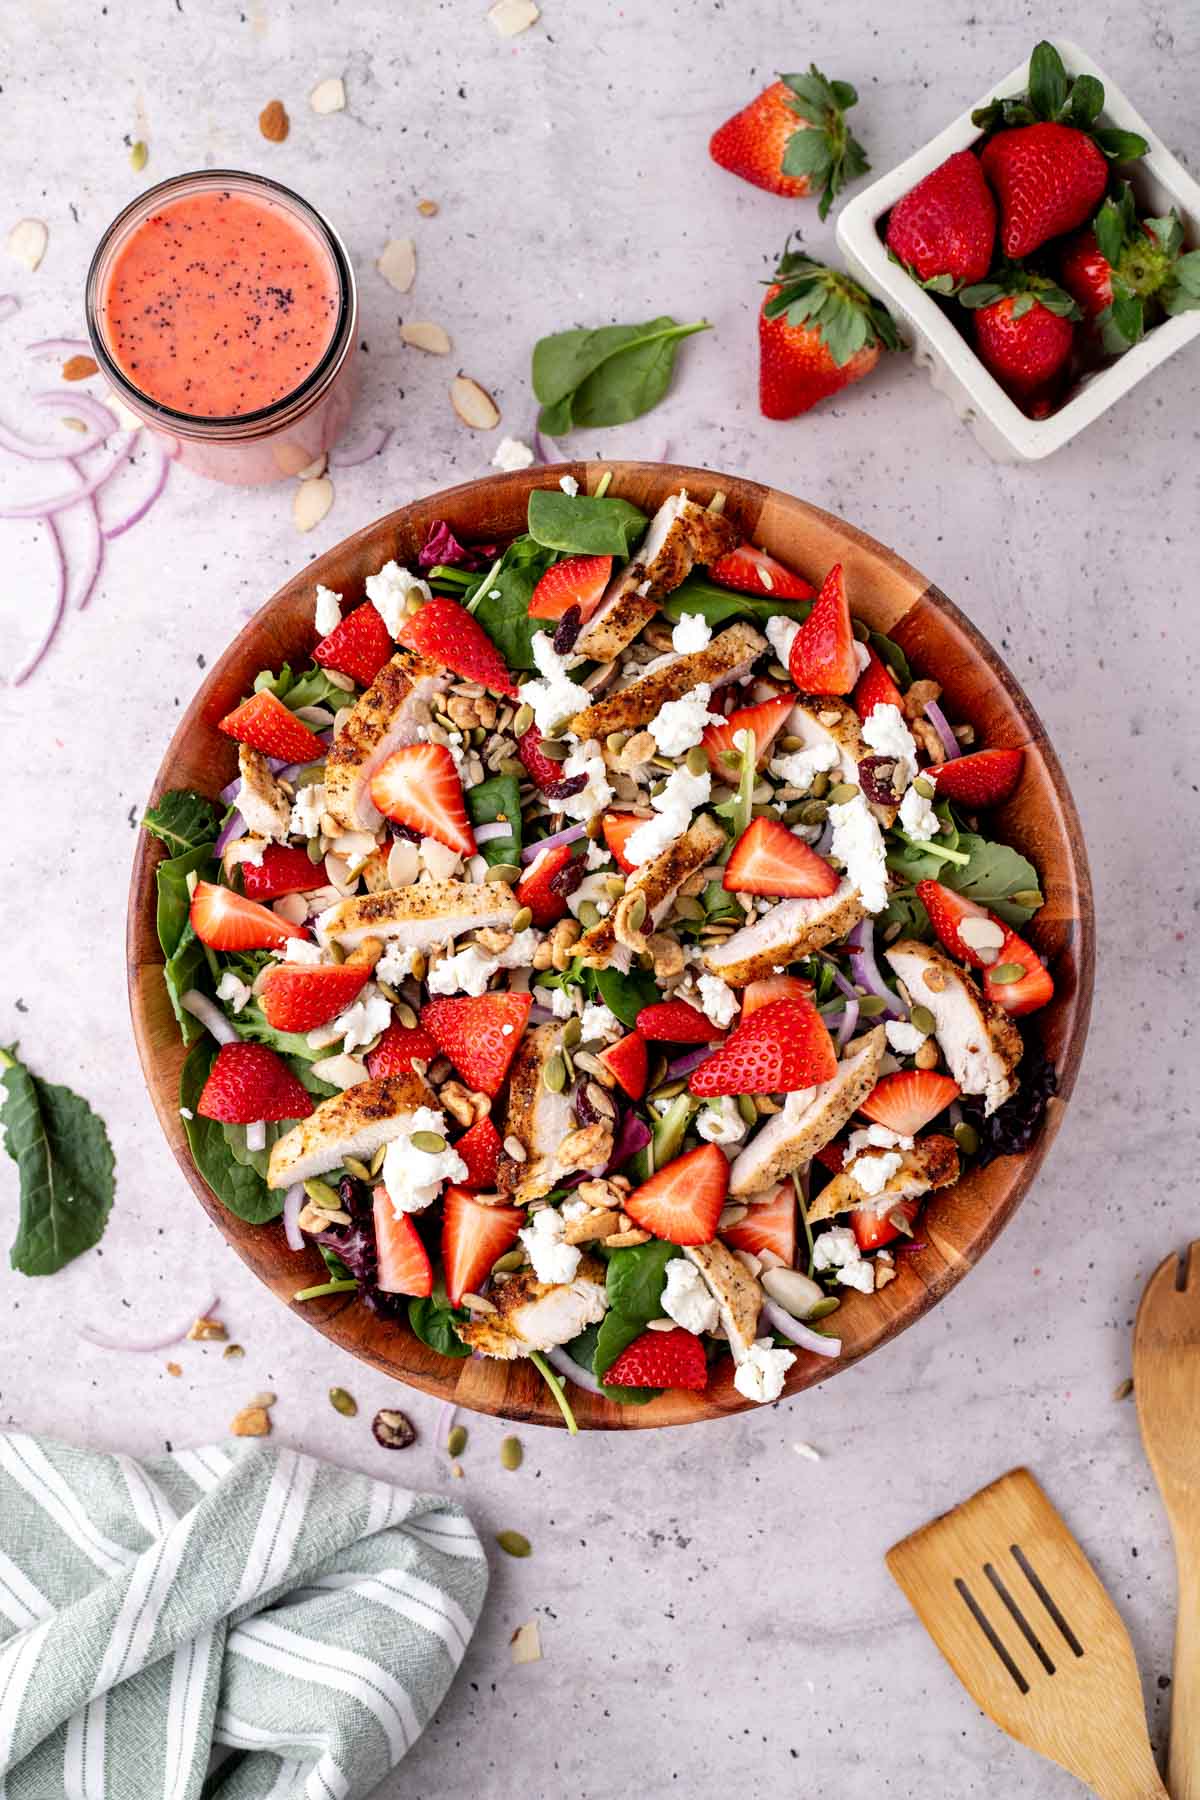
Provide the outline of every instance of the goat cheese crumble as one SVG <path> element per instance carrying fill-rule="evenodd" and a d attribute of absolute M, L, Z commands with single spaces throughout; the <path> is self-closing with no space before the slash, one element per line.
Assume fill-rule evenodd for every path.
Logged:
<path fill-rule="evenodd" d="M 326 791 L 323 783 L 312 783 L 297 790 L 292 807 L 289 829 L 290 835 L 312 838 L 320 835 L 322 818 L 326 809 Z"/>
<path fill-rule="evenodd" d="M 816 1238 L 813 1251 L 814 1271 L 833 1270 L 839 1283 L 869 1294 L 874 1291 L 874 1277 L 871 1264 L 864 1260 L 852 1229 L 848 1227 L 834 1227 Z"/>
<path fill-rule="evenodd" d="M 889 1047 L 900 1056 L 914 1055 L 926 1039 L 927 1035 L 909 1022 L 888 1019 L 885 1023 L 885 1033 Z"/>
<path fill-rule="evenodd" d="M 579 482 L 572 476 L 568 474 L 559 478 L 559 487 L 566 494 L 571 497 L 577 496 L 579 492 Z"/>
<path fill-rule="evenodd" d="M 613 798 L 613 791 L 607 779 L 605 765 L 597 740 L 588 740 L 570 753 L 562 765 L 563 780 L 568 780 L 582 774 L 586 779 L 586 786 L 575 794 L 555 801 L 555 808 L 577 822 L 586 823 L 594 816 L 607 808 Z"/>
<path fill-rule="evenodd" d="M 723 715 L 708 711 L 711 689 L 710 684 L 701 682 L 679 699 L 666 702 L 647 726 L 662 756 L 679 757 L 699 743 L 707 725 L 723 723 Z"/>
<path fill-rule="evenodd" d="M 423 1106 L 418 1108 L 404 1120 L 400 1134 L 388 1143 L 380 1175 L 396 1216 L 425 1210 L 437 1196 L 445 1181 L 459 1182 L 468 1178 L 468 1167 L 456 1150 L 449 1145 L 439 1153 L 421 1150 L 411 1142 L 415 1134 L 431 1132 L 445 1139 L 447 1130 L 445 1115 L 441 1110 Z"/>
<path fill-rule="evenodd" d="M 707 1142 L 719 1144 L 731 1144 L 740 1142 L 746 1136 L 747 1126 L 739 1111 L 736 1101 L 728 1094 L 704 1107 L 696 1118 L 696 1129 L 699 1136 Z"/>
<path fill-rule="evenodd" d="M 413 595 L 426 602 L 432 598 L 431 589 L 426 582 L 391 560 L 374 575 L 367 578 L 365 588 L 368 600 L 376 607 L 391 637 L 395 639 L 403 625 L 408 598 Z"/>
<path fill-rule="evenodd" d="M 636 868 L 656 857 L 688 829 L 694 811 L 708 802 L 711 794 L 711 777 L 708 771 L 693 776 L 685 765 L 676 769 L 668 778 L 662 791 L 650 801 L 657 816 L 641 822 L 630 834 L 624 848 L 625 859 Z"/>
<path fill-rule="evenodd" d="M 773 615 L 765 622 L 765 633 L 779 661 L 786 669 L 789 665 L 791 649 L 799 629 L 799 624 L 785 615 Z"/>
<path fill-rule="evenodd" d="M 585 1004 L 581 1016 L 581 1037 L 584 1042 L 595 1040 L 614 1040 L 622 1035 L 623 1026 L 606 1004 L 598 1002 Z"/>
<path fill-rule="evenodd" d="M 930 841 L 941 829 L 941 823 L 929 798 L 919 793 L 915 786 L 909 786 L 905 792 L 899 808 L 899 824 L 908 836 L 917 841 Z"/>
<path fill-rule="evenodd" d="M 719 1315 L 717 1303 L 696 1267 L 684 1257 L 675 1257 L 667 1263 L 665 1284 L 660 1303 L 663 1314 L 685 1329 L 698 1335 L 717 1330 Z"/>
<path fill-rule="evenodd" d="M 894 758 L 896 763 L 896 788 L 907 787 L 917 773 L 917 757 L 916 744 L 900 710 L 894 703 L 882 703 L 875 706 L 861 725 L 862 738 L 876 754 Z"/>
<path fill-rule="evenodd" d="M 822 741 L 809 748 L 781 755 L 770 761 L 770 772 L 784 782 L 805 792 L 811 785 L 816 775 L 830 771 L 838 765 L 839 755 L 836 745 L 830 741 Z"/>
<path fill-rule="evenodd" d="M 217 998 L 231 1007 L 235 1015 L 240 1013 L 252 998 L 252 988 L 241 980 L 233 970 L 227 970 L 222 973 L 216 989 Z"/>
<path fill-rule="evenodd" d="M 782 1392 L 786 1373 L 796 1359 L 792 1351 L 774 1346 L 768 1337 L 757 1340 L 736 1367 L 734 1378 L 735 1389 L 745 1397 L 761 1404 L 777 1400 Z"/>
<path fill-rule="evenodd" d="M 444 957 L 429 970 L 427 984 L 431 994 L 442 995 L 463 993 L 477 997 L 485 992 L 491 979 L 500 969 L 529 968 L 538 942 L 537 934 L 531 927 L 516 934 L 509 945 L 493 955 L 471 943 L 451 956 Z"/>
<path fill-rule="evenodd" d="M 862 1192 L 873 1197 L 882 1193 L 888 1182 L 902 1165 L 902 1157 L 896 1151 L 881 1151 L 861 1154 L 847 1167 L 849 1172 Z"/>
<path fill-rule="evenodd" d="M 715 1027 L 722 1029 L 730 1024 L 738 1012 L 739 1004 L 737 993 L 718 976 L 703 972 L 697 979 L 697 990 L 703 1012 Z"/>
<path fill-rule="evenodd" d="M 333 1035 L 343 1037 L 343 1054 L 350 1055 L 358 1048 L 369 1043 L 386 1029 L 391 1019 L 391 1002 L 373 986 L 368 986 L 356 1001 L 335 1019 L 330 1029 Z"/>
<path fill-rule="evenodd" d="M 551 635 L 543 631 L 532 635 L 531 646 L 535 664 L 541 679 L 524 682 L 518 687 L 518 701 L 533 708 L 535 724 L 542 734 L 552 734 L 563 721 L 577 713 L 586 702 L 586 696 L 570 678 L 568 671 L 580 659 L 560 655 L 554 649 Z"/>
<path fill-rule="evenodd" d="M 317 634 L 322 639 L 330 635 L 341 622 L 341 595 L 319 584 L 315 590 L 314 623 Z"/>
<path fill-rule="evenodd" d="M 414 946 L 401 944 L 397 939 L 387 943 L 374 971 L 376 978 L 393 987 L 398 987 L 413 971 L 418 952 Z"/>
<path fill-rule="evenodd" d="M 678 654 L 691 654 L 703 650 L 712 639 L 712 631 L 703 615 L 684 612 L 674 627 L 672 633 L 672 647 Z"/>
<path fill-rule="evenodd" d="M 851 882 L 857 888 L 866 911 L 873 914 L 884 910 L 888 903 L 888 883 L 885 846 L 881 831 L 861 791 L 848 801 L 829 806 L 828 817 L 834 828 L 830 854 L 842 863 Z"/>
<path fill-rule="evenodd" d="M 552 1207 L 544 1207 L 533 1215 L 530 1225 L 520 1231 L 519 1238 L 530 1258 L 537 1281 L 549 1284 L 561 1284 L 573 1281 L 581 1259 L 581 1248 L 564 1242 L 565 1223 L 558 1211 Z"/>
<path fill-rule="evenodd" d="M 511 472 L 530 467 L 534 460 L 534 453 L 531 447 L 520 440 L 504 436 L 497 447 L 492 459 L 492 466 Z"/>

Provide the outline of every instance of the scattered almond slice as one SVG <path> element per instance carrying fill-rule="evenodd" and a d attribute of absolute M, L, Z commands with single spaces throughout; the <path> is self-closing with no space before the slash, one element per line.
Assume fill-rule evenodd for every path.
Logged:
<path fill-rule="evenodd" d="M 470 428 L 478 430 L 492 430 L 499 424 L 501 415 L 492 398 L 481 386 L 470 377 L 459 374 L 451 384 L 450 395 L 453 408 L 459 419 Z"/>
<path fill-rule="evenodd" d="M 269 142 L 278 143 L 285 141 L 289 134 L 290 128 L 289 116 L 281 99 L 272 99 L 260 112 L 258 123 L 261 135 Z"/>
<path fill-rule="evenodd" d="M 224 1341 L 227 1337 L 226 1327 L 220 1320 L 210 1315 L 199 1315 L 187 1332 L 188 1339 L 195 1341 Z"/>
<path fill-rule="evenodd" d="M 334 497 L 333 483 L 326 475 L 319 478 L 302 480 L 296 489 L 293 504 L 293 519 L 298 530 L 306 532 L 312 529 L 323 520 L 331 508 Z"/>
<path fill-rule="evenodd" d="M 62 379 L 69 382 L 85 380 L 98 372 L 98 363 L 89 355 L 76 354 L 65 360 L 61 370 Z"/>
<path fill-rule="evenodd" d="M 315 480 L 324 475 L 328 466 L 328 453 L 322 452 L 319 456 L 297 471 L 298 478 L 302 480 Z"/>
<path fill-rule="evenodd" d="M 412 239 L 392 240 L 388 242 L 377 262 L 377 268 L 393 288 L 402 293 L 408 292 L 413 285 L 416 271 L 415 245 Z"/>
<path fill-rule="evenodd" d="M 434 355 L 444 355 L 449 353 L 452 347 L 450 338 L 444 328 L 434 322 L 421 320 L 401 325 L 399 334 L 403 343 Z"/>
<path fill-rule="evenodd" d="M 64 427 L 80 434 L 84 433 L 88 430 L 88 426 L 83 420 L 73 417 L 63 417 L 61 421 Z"/>
<path fill-rule="evenodd" d="M 232 1434 L 239 1437 L 263 1437 L 269 1435 L 271 1428 L 271 1423 L 268 1410 L 262 1406 L 250 1405 L 240 1410 L 233 1418 L 230 1429 Z"/>
<path fill-rule="evenodd" d="M 323 79 L 310 93 L 310 104 L 314 112 L 323 116 L 332 114 L 345 109 L 346 97 L 344 83 L 341 77 Z"/>
<path fill-rule="evenodd" d="M 165 1366 L 167 1373 L 173 1377 L 178 1377 L 182 1376 L 182 1367 L 178 1362 L 168 1361 Z"/>
<path fill-rule="evenodd" d="M 512 1663 L 517 1664 L 526 1664 L 542 1660 L 539 1629 L 536 1619 L 517 1627 L 510 1640 Z"/>
<path fill-rule="evenodd" d="M 43 259 L 48 243 L 48 228 L 43 221 L 30 218 L 21 220 L 10 230 L 7 240 L 7 247 L 10 254 L 31 272 L 36 271 Z"/>
<path fill-rule="evenodd" d="M 502 37 L 515 37 L 537 22 L 540 16 L 540 10 L 533 0 L 496 0 L 487 13 L 488 20 Z"/>
<path fill-rule="evenodd" d="M 430 198 L 424 198 L 417 203 L 417 211 L 422 217 L 431 218 L 437 216 L 439 209 L 438 203 Z"/>

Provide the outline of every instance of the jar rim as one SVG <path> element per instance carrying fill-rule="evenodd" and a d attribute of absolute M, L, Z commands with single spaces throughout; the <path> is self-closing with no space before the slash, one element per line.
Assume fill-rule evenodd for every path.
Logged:
<path fill-rule="evenodd" d="M 93 353 L 114 390 L 131 408 L 181 437 L 238 437 L 255 435 L 263 426 L 273 429 L 308 409 L 331 384 L 352 346 L 357 325 L 357 291 L 352 267 L 344 243 L 327 219 L 298 193 L 272 178 L 245 170 L 219 168 L 188 171 L 167 178 L 139 194 L 120 211 L 103 232 L 89 266 L 85 290 L 86 326 Z M 299 216 L 314 232 L 330 257 L 338 287 L 338 313 L 328 345 L 319 360 L 298 385 L 266 406 L 244 413 L 229 415 L 205 415 L 183 412 L 154 399 L 130 380 L 110 352 L 100 325 L 100 285 L 112 255 L 131 227 L 169 199 L 185 192 L 225 187 L 261 191 Z"/>

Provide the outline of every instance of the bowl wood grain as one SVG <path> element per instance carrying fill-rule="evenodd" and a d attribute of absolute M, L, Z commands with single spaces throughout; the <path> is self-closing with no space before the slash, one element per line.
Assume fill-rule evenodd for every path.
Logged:
<path fill-rule="evenodd" d="M 792 496 L 743 479 L 683 466 L 612 463 L 612 489 L 650 512 L 681 485 L 705 503 L 720 490 L 745 535 L 818 584 L 832 563 L 841 560 L 854 613 L 900 642 L 916 671 L 940 681 L 949 716 L 971 721 L 986 745 L 1025 747 L 1024 775 L 1015 795 L 994 817 L 995 835 L 1012 842 L 1038 866 L 1046 902 L 1029 933 L 1055 975 L 1056 997 L 1039 1018 L 1046 1048 L 1059 1070 L 1059 1088 L 1033 1149 L 973 1171 L 931 1205 L 921 1225 L 923 1247 L 900 1256 L 898 1278 L 875 1297 L 847 1290 L 836 1319 L 844 1353 L 832 1362 L 801 1351 L 787 1379 L 787 1394 L 837 1374 L 920 1318 L 976 1264 L 1023 1200 L 1060 1124 L 1082 1054 L 1090 1007 L 1094 954 L 1092 892 L 1078 814 L 1040 720 L 1002 660 L 949 599 L 901 558 L 853 526 Z M 494 476 L 436 494 L 387 515 L 304 567 L 250 621 L 208 675 L 180 722 L 158 772 L 153 793 L 184 786 L 214 796 L 236 772 L 236 748 L 216 725 L 247 691 L 260 668 L 309 659 L 313 642 L 313 595 L 317 582 L 354 599 L 368 577 L 389 557 L 411 562 L 435 519 L 444 518 L 461 539 L 505 539 L 524 529 L 529 492 L 571 474 L 586 493 L 602 473 L 597 463 L 573 463 Z M 226 1212 L 192 1164 L 178 1112 L 178 1084 L 184 1053 L 165 989 L 154 921 L 154 872 L 163 850 L 143 832 L 132 875 L 127 926 L 128 983 L 135 1036 L 150 1097 L 185 1179 L 231 1246 L 282 1302 L 324 1274 L 316 1249 L 289 1252 L 281 1225 L 252 1227 Z M 524 1422 L 558 1425 L 562 1421 L 536 1370 L 522 1362 L 441 1359 L 402 1326 L 376 1318 L 351 1296 L 335 1296 L 300 1307 L 307 1321 L 345 1349 L 395 1378 L 468 1408 Z M 635 1429 L 687 1424 L 745 1410 L 727 1359 L 706 1393 L 669 1392 L 644 1407 L 622 1407 L 576 1389 L 571 1398 L 581 1427 Z"/>

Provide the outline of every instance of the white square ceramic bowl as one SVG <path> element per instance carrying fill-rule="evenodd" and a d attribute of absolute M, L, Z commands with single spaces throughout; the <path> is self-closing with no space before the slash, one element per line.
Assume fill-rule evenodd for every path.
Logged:
<path fill-rule="evenodd" d="M 981 136 L 970 114 L 995 96 L 1019 93 L 1027 89 L 1028 63 L 1024 62 L 1003 80 L 995 83 L 939 135 L 849 202 L 840 213 L 835 236 L 852 274 L 889 307 L 911 344 L 917 365 L 929 370 L 933 386 L 945 394 L 986 451 L 1000 461 L 1034 461 L 1053 453 L 1104 412 L 1157 365 L 1200 334 L 1200 310 L 1180 314 L 1154 327 L 1141 342 L 1112 362 L 1086 376 L 1067 403 L 1045 420 L 1031 420 L 1006 394 L 935 300 L 890 259 L 878 225 L 891 207 L 921 179 L 952 154 L 973 144 Z M 1078 46 L 1060 38 L 1055 41 L 1070 75 L 1092 74 L 1105 84 L 1104 123 L 1140 133 L 1151 146 L 1145 158 L 1122 169 L 1132 182 L 1141 211 L 1161 217 L 1173 206 L 1181 216 L 1189 246 L 1200 245 L 1200 188 L 1106 74 Z"/>

